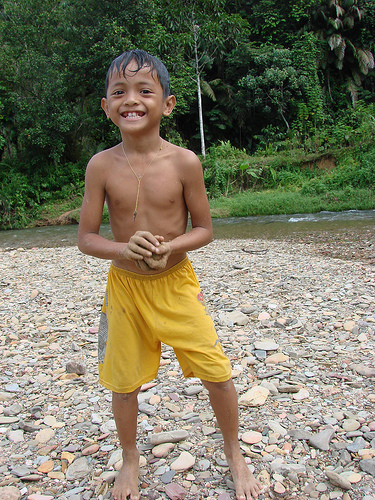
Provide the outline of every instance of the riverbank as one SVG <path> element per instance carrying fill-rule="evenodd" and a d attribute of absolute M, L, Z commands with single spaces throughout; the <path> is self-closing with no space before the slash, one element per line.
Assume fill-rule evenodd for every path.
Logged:
<path fill-rule="evenodd" d="M 190 254 L 224 349 L 231 360 L 234 378 L 240 399 L 240 439 L 243 452 L 255 474 L 267 484 L 271 493 L 259 498 L 374 500 L 375 482 L 375 392 L 374 384 L 375 268 L 369 259 L 359 257 L 363 237 L 352 244 L 350 234 L 341 243 L 356 250 L 354 261 L 332 258 L 321 252 L 327 241 L 309 240 L 307 235 L 304 241 L 246 239 L 220 240 Z M 111 484 L 121 463 L 111 410 L 110 393 L 98 386 L 96 333 L 108 266 L 107 262 L 81 255 L 75 247 L 3 251 L 0 258 L 2 329 L 0 339 L 2 386 L 0 393 L 0 495 L 10 488 L 14 498 L 25 500 L 37 493 L 59 500 L 109 499 Z M 208 403 L 208 395 L 197 379 L 184 380 L 172 350 L 164 347 L 158 378 L 142 389 L 138 425 L 141 454 L 141 486 L 143 498 L 157 499 L 177 498 L 176 490 L 190 499 L 226 500 L 233 498 L 232 485 L 222 450 L 222 439 Z M 150 437 L 181 430 L 181 441 L 156 448 L 150 444 Z M 174 463 L 180 456 L 190 461 L 176 470 Z"/>

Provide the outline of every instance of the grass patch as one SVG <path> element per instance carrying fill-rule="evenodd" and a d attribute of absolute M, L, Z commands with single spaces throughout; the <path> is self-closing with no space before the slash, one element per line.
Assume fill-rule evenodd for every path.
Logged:
<path fill-rule="evenodd" d="M 71 198 L 59 201 L 51 202 L 42 205 L 39 210 L 38 217 L 42 219 L 50 220 L 58 217 L 64 213 L 69 212 L 73 210 L 80 209 L 82 203 L 83 195 L 81 194 L 79 195 L 75 195 Z"/>
<path fill-rule="evenodd" d="M 284 192 L 279 190 L 258 192 L 245 192 L 228 197 L 221 197 L 210 200 L 211 214 L 213 218 L 254 216 L 261 215 L 291 214 L 296 213 L 316 213 L 322 211 L 365 210 L 375 209 L 375 194 L 374 190 L 368 189 L 356 189 L 352 188 L 347 190 L 333 191 L 329 193 L 310 195 L 303 194 L 299 191 L 293 192 Z"/>

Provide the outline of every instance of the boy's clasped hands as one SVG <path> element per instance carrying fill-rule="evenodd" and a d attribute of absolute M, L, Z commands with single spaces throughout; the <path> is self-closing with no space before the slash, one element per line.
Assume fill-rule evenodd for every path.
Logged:
<path fill-rule="evenodd" d="M 154 235 L 147 231 L 137 231 L 129 240 L 124 252 L 124 256 L 126 259 L 133 260 L 139 269 L 143 271 L 156 271 L 164 269 L 166 267 L 168 259 L 171 253 L 171 249 L 169 244 L 164 241 L 164 236 Z"/>

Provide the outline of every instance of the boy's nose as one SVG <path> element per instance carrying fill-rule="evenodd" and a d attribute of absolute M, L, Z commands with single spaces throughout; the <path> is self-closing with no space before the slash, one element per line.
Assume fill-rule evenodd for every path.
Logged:
<path fill-rule="evenodd" d="M 127 93 L 123 102 L 124 105 L 127 106 L 137 104 L 139 103 L 139 101 L 137 97 L 134 93 Z"/>

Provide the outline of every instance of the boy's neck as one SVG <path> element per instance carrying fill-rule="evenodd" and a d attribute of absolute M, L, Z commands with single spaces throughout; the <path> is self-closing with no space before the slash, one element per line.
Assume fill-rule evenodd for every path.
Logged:
<path fill-rule="evenodd" d="M 154 134 L 153 138 L 150 135 L 138 137 L 131 136 L 127 135 L 124 137 L 122 137 L 122 141 L 123 147 L 127 152 L 133 152 L 146 153 L 156 151 L 160 146 L 161 138 L 159 134 Z"/>

